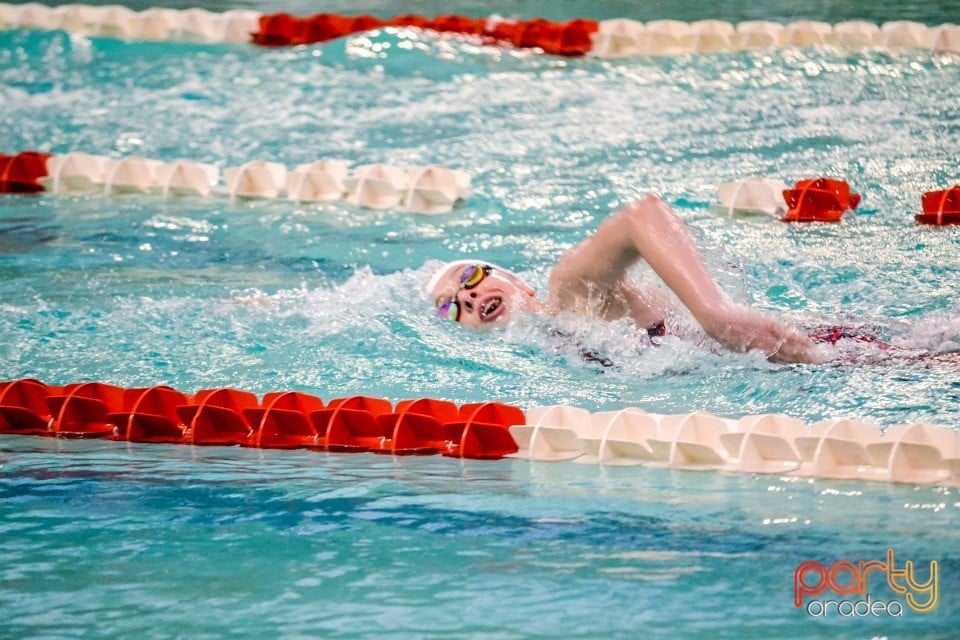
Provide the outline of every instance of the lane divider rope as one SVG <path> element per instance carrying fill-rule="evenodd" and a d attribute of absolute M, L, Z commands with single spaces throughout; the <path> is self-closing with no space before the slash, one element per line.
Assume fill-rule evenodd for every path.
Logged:
<path fill-rule="evenodd" d="M 538 406 L 526 410 L 499 402 L 460 404 L 426 397 L 393 403 L 383 398 L 360 396 L 325 401 L 314 395 L 295 391 L 269 392 L 260 399 L 253 393 L 230 388 L 207 389 L 188 395 L 168 386 L 125 388 L 96 381 L 53 386 L 32 378 L 0 382 L 0 434 L 73 438 L 98 438 L 134 442 L 382 453 L 396 455 L 432 455 L 480 459 L 512 457 L 538 461 L 572 461 L 604 465 L 642 465 L 679 469 L 835 479 L 960 486 L 960 435 L 947 428 L 918 423 L 890 426 L 883 432 L 875 425 L 854 420 L 828 420 L 808 425 L 801 420 L 778 414 L 750 415 L 737 419 L 723 418 L 706 412 L 672 415 L 651 414 L 638 407 L 592 413 L 569 405 Z"/>
<path fill-rule="evenodd" d="M 366 451 L 395 454 L 437 454 L 466 458 L 500 458 L 518 450 L 509 432 L 509 425 L 525 422 L 522 410 L 502 403 L 488 402 L 457 405 L 451 402 L 431 399 L 405 400 L 394 405 L 386 399 L 364 396 L 334 399 L 324 403 L 318 396 L 292 391 L 265 394 L 262 401 L 250 392 L 230 388 L 206 389 L 189 396 L 168 386 L 132 389 L 96 382 L 52 386 L 33 379 L 0 382 L 0 433 L 70 438 L 102 438 L 135 442 L 204 445 L 233 445 L 262 448 L 306 448 L 329 451 Z"/>
<path fill-rule="evenodd" d="M 166 197 L 224 195 L 231 198 L 286 198 L 301 202 L 344 200 L 365 208 L 382 209 L 401 208 L 419 214 L 448 214 L 458 202 L 470 195 L 470 177 L 464 172 L 434 165 L 408 169 L 382 164 L 357 166 L 351 172 L 344 161 L 326 160 L 300 165 L 291 171 L 281 164 L 257 160 L 223 170 L 223 184 L 219 186 L 220 170 L 214 165 L 184 160 L 167 163 L 139 157 L 111 158 L 80 153 L 54 155 L 25 151 L 13 156 L 0 155 L 0 193 L 38 193 L 44 191 L 57 195 L 98 192 L 108 194 L 148 193 Z M 821 177 L 800 180 L 791 190 L 780 180 L 755 176 L 718 186 L 714 211 L 727 216 L 769 215 L 785 222 L 839 222 L 846 212 L 855 210 L 862 199 L 844 180 Z M 960 184 L 947 189 L 925 192 L 921 199 L 923 211 L 913 217 L 918 225 L 960 225 Z"/>
<path fill-rule="evenodd" d="M 342 199 L 365 208 L 380 209 L 401 208 L 418 214 L 438 214 L 450 212 L 458 202 L 469 196 L 471 178 L 465 172 L 434 165 L 407 169 L 385 164 L 361 165 L 350 170 L 346 161 L 324 160 L 300 165 L 291 170 L 277 162 L 253 161 L 222 171 L 214 165 L 186 160 L 166 162 L 133 156 L 116 159 L 82 153 L 55 155 L 26 151 L 12 156 L 0 155 L 0 193 L 37 193 L 43 191 L 58 195 L 98 192 L 108 195 L 147 193 L 165 197 L 222 195 L 232 199 L 275 198 L 282 197 L 301 202 L 333 201 Z"/>
<path fill-rule="evenodd" d="M 864 21 L 847 21 L 834 24 L 805 20 L 785 24 L 769 21 L 747 21 L 736 24 L 717 20 L 702 20 L 689 23 L 676 20 L 656 20 L 645 23 L 624 18 L 599 21 L 580 19 L 558 22 L 541 19 L 516 20 L 494 15 L 483 19 L 459 15 L 425 16 L 411 14 L 382 19 L 367 15 L 344 15 L 324 13 L 301 17 L 283 13 L 267 14 L 241 9 L 218 13 L 199 8 L 181 10 L 152 8 L 137 12 L 122 6 L 94 6 L 74 4 L 52 7 L 34 3 L 19 5 L 0 3 L 0 29 L 61 29 L 78 35 L 120 38 L 131 40 L 169 40 L 219 42 L 250 42 L 265 46 L 291 46 L 324 42 L 380 28 L 414 28 L 476 36 L 493 43 L 501 43 L 520 48 L 535 48 L 552 55 L 611 57 L 636 56 L 664 56 L 776 47 L 835 46 L 844 48 L 925 49 L 933 52 L 960 53 L 960 26 L 949 23 L 934 26 L 912 21 L 891 21 L 879 25 Z"/>

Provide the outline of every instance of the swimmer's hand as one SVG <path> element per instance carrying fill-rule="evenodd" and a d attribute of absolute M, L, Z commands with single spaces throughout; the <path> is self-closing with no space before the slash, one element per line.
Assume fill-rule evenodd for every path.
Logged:
<path fill-rule="evenodd" d="M 704 328 L 710 336 L 731 350 L 743 352 L 757 349 L 762 350 L 770 361 L 782 363 L 811 363 L 816 361 L 813 345 L 809 338 L 770 317 L 751 309 L 730 305 L 719 311 L 711 314 L 710 322 L 704 324 Z"/>

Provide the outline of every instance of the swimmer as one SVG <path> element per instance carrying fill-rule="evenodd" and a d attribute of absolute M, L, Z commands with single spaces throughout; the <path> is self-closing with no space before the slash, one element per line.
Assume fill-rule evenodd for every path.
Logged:
<path fill-rule="evenodd" d="M 565 311 L 611 320 L 631 318 L 636 328 L 652 336 L 666 334 L 665 315 L 669 302 L 655 290 L 641 289 L 627 278 L 628 269 L 643 259 L 682 302 L 707 334 L 732 351 L 761 350 L 771 362 L 804 363 L 816 361 L 812 340 L 774 318 L 728 300 L 708 271 L 684 223 L 660 198 L 651 195 L 622 208 L 606 219 L 593 235 L 565 252 L 549 274 L 548 296 L 541 300 L 524 280 L 507 270 L 478 260 L 460 260 L 445 265 L 431 277 L 426 286 L 441 316 L 473 328 L 486 328 L 509 321 L 516 314 L 528 312 L 555 314 Z"/>

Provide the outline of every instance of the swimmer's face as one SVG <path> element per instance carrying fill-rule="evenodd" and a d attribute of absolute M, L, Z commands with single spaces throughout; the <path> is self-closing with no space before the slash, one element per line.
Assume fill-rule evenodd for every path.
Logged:
<path fill-rule="evenodd" d="M 434 301 L 441 316 L 473 328 L 482 328 L 509 321 L 513 314 L 530 309 L 533 303 L 534 292 L 523 280 L 511 273 L 482 263 L 478 263 L 453 269 L 442 277 L 433 288 Z"/>

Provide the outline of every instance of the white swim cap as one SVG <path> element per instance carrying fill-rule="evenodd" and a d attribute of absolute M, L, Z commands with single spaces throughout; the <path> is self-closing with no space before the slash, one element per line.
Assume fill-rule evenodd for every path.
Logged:
<path fill-rule="evenodd" d="M 515 276 L 511 271 L 484 260 L 474 259 L 464 259 L 450 262 L 440 266 L 431 276 L 428 280 L 425 287 L 427 291 L 433 298 L 437 297 L 435 290 L 444 278 L 458 269 L 462 270 L 468 266 L 477 264 L 486 265 L 496 270 Z"/>

